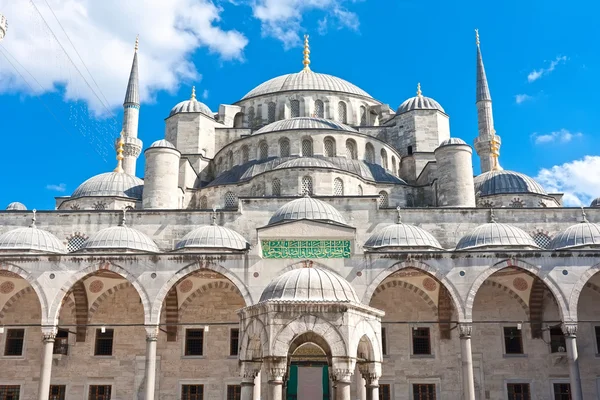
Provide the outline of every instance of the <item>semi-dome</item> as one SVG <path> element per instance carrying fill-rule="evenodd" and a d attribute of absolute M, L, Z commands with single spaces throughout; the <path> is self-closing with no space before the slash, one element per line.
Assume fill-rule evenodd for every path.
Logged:
<path fill-rule="evenodd" d="M 6 210 L 21 211 L 25 211 L 27 210 L 26 206 L 22 203 L 18 202 L 12 202 L 7 206 Z"/>
<path fill-rule="evenodd" d="M 329 204 L 317 199 L 305 196 L 287 203 L 281 207 L 274 213 L 269 222 L 269 225 L 285 221 L 303 220 L 303 219 L 337 223 L 346 225 L 346 223 L 339 211 Z"/>
<path fill-rule="evenodd" d="M 531 236 L 521 229 L 508 224 L 492 222 L 478 226 L 461 238 L 456 247 L 456 250 L 465 250 L 493 248 L 508 249 L 514 248 L 523 249 L 539 249 Z"/>
<path fill-rule="evenodd" d="M 360 302 L 356 293 L 349 282 L 337 274 L 320 268 L 299 268 L 287 272 L 277 277 L 266 287 L 261 296 L 260 302 L 269 301 L 303 302 L 307 301 L 314 302 Z"/>
<path fill-rule="evenodd" d="M 272 132 L 292 130 L 337 130 L 353 132 L 358 132 L 357 130 L 345 124 L 328 119 L 313 117 L 297 117 L 293 118 L 276 121 L 265 126 L 253 133 L 258 134 Z"/>
<path fill-rule="evenodd" d="M 591 223 L 586 220 L 585 221 L 571 226 L 560 232 L 554 237 L 550 243 L 549 248 L 555 250 L 570 249 L 583 247 L 590 248 L 600 248 L 600 224 Z"/>
<path fill-rule="evenodd" d="M 151 144 L 150 148 L 156 148 L 158 147 L 175 149 L 177 148 L 170 142 L 164 139 L 163 139 L 155 141 Z"/>
<path fill-rule="evenodd" d="M 591 202 L 590 207 L 600 207 L 600 197 L 599 197 L 595 199 Z"/>
<path fill-rule="evenodd" d="M 312 168 L 331 168 L 338 169 L 335 165 L 330 162 L 323 159 L 310 157 L 299 157 L 284 162 L 275 167 L 274 169 L 299 168 L 305 167 Z"/>
<path fill-rule="evenodd" d="M 265 82 L 259 85 L 247 93 L 242 99 L 243 100 L 259 96 L 283 92 L 298 91 L 323 91 L 344 93 L 371 98 L 372 98 L 368 93 L 351 83 L 347 81 L 337 77 L 308 70 L 302 70 L 301 72 L 288 74 L 276 77 Z"/>
<path fill-rule="evenodd" d="M 248 247 L 248 243 L 244 237 L 238 233 L 230 229 L 215 224 L 198 227 L 187 234 L 176 244 L 176 249 L 184 249 L 223 248 L 235 250 L 246 250 Z"/>
<path fill-rule="evenodd" d="M 160 251 L 154 241 L 145 234 L 137 230 L 124 225 L 105 228 L 90 236 L 83 244 L 80 250 L 84 251 L 93 250 L 124 250 L 148 252 L 158 252 Z"/>
<path fill-rule="evenodd" d="M 144 181 L 132 175 L 121 172 L 109 172 L 97 175 L 85 181 L 75 190 L 71 196 L 72 199 L 76 198 L 96 196 L 121 197 L 126 197 L 141 200 L 142 196 Z"/>
<path fill-rule="evenodd" d="M 11 230 L 0 235 L 0 252 L 15 252 L 28 251 L 49 253 L 58 254 L 66 253 L 66 248 L 56 236 L 49 232 L 39 229 L 35 225 L 35 213 L 30 227 L 19 228 Z"/>
<path fill-rule="evenodd" d="M 201 102 L 196 99 L 195 90 L 193 86 L 192 91 L 191 99 L 180 102 L 171 109 L 169 116 L 172 116 L 178 113 L 201 113 L 211 118 L 215 118 L 213 113 L 208 106 Z"/>
<path fill-rule="evenodd" d="M 484 196 L 502 194 L 534 194 L 547 195 L 547 193 L 540 184 L 530 177 L 524 174 L 512 171 L 504 170 L 492 170 L 481 174 L 474 178 L 474 182 L 475 192 L 477 196 Z"/>
<path fill-rule="evenodd" d="M 445 113 L 445 112 L 441 105 L 435 100 L 431 98 L 422 95 L 420 87 L 420 83 L 417 88 L 417 96 L 410 98 L 406 100 L 401 104 L 397 110 L 396 114 L 400 114 L 411 111 L 416 110 L 437 110 Z"/>
<path fill-rule="evenodd" d="M 385 227 L 377 231 L 371 235 L 364 245 L 365 248 L 376 250 L 386 248 L 400 248 L 426 250 L 442 250 L 441 245 L 433 235 L 421 228 L 412 225 L 401 223 L 396 223 Z"/>
<path fill-rule="evenodd" d="M 445 140 L 440 143 L 439 147 L 451 145 L 467 145 L 467 143 L 463 140 L 459 138 L 452 137 Z"/>

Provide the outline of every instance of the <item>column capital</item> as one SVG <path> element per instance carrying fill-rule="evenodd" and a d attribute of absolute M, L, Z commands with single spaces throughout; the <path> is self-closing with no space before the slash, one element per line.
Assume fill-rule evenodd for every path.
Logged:
<path fill-rule="evenodd" d="M 578 327 L 577 322 L 563 322 L 561 326 L 563 333 L 566 337 L 576 337 Z"/>
<path fill-rule="evenodd" d="M 241 377 L 245 380 L 254 380 L 261 370 L 262 364 L 261 362 L 247 361 L 240 361 L 240 373 Z"/>
<path fill-rule="evenodd" d="M 284 357 L 271 357 L 266 360 L 266 364 L 268 376 L 268 380 L 274 382 L 282 383 L 285 375 L 287 371 L 287 359 Z"/>
<path fill-rule="evenodd" d="M 334 368 L 332 371 L 332 375 L 335 381 L 338 382 L 343 382 L 350 383 L 353 374 L 353 370 L 348 369 L 344 368 Z"/>
<path fill-rule="evenodd" d="M 155 325 L 146 325 L 144 326 L 146 333 L 146 340 L 149 341 L 157 341 L 159 332 L 159 326 Z"/>
<path fill-rule="evenodd" d="M 43 341 L 54 341 L 56 337 L 57 333 L 57 327 L 55 326 L 42 326 L 41 330 L 42 332 Z"/>
<path fill-rule="evenodd" d="M 459 323 L 459 326 L 458 324 L 460 338 L 470 338 L 472 334 L 472 330 L 473 328 L 472 323 L 468 322 L 470 323 Z"/>
<path fill-rule="evenodd" d="M 365 380 L 368 385 L 372 383 L 374 385 L 378 385 L 378 380 L 382 374 L 381 362 L 360 362 L 358 366 L 359 371 Z"/>

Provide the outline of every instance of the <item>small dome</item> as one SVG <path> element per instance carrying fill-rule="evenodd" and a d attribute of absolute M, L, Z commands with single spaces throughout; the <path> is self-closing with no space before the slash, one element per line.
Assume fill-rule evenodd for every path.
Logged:
<path fill-rule="evenodd" d="M 450 138 L 445 140 L 440 143 L 439 147 L 450 145 L 467 145 L 467 143 L 463 140 L 459 138 L 456 138 L 452 137 Z"/>
<path fill-rule="evenodd" d="M 155 141 L 151 144 L 150 148 L 154 148 L 159 147 L 175 149 L 177 148 L 170 142 L 164 139 L 163 139 Z"/>
<path fill-rule="evenodd" d="M 115 172 L 110 172 L 97 175 L 85 181 L 75 190 L 71 196 L 72 199 L 76 198 L 97 196 L 118 197 L 127 197 L 142 200 L 142 194 L 144 181 L 134 176 L 125 173 Z"/>
<path fill-rule="evenodd" d="M 600 197 L 595 199 L 591 202 L 590 207 L 595 207 L 593 208 L 600 207 Z"/>
<path fill-rule="evenodd" d="M 420 82 L 417 87 L 417 96 L 410 98 L 406 100 L 401 104 L 397 110 L 396 114 L 400 114 L 411 111 L 416 110 L 437 110 L 443 112 L 445 112 L 441 105 L 438 102 L 431 98 L 423 96 L 421 92 Z"/>
<path fill-rule="evenodd" d="M 218 225 L 206 225 L 193 230 L 184 236 L 176 245 L 176 249 L 189 248 L 225 248 L 235 250 L 245 250 L 248 248 L 248 244 L 244 237 L 232 230 Z"/>
<path fill-rule="evenodd" d="M 325 160 L 309 157 L 299 157 L 287 161 L 281 164 L 273 169 L 298 168 L 304 167 L 323 168 L 331 168 L 338 169 L 335 165 Z"/>
<path fill-rule="evenodd" d="M 357 295 L 349 282 L 337 274 L 320 268 L 299 268 L 287 272 L 281 275 L 270 282 L 261 295 L 260 302 L 269 301 L 283 301 L 292 302 L 296 301 L 325 302 L 351 302 L 360 303 Z"/>
<path fill-rule="evenodd" d="M 276 121 L 265 126 L 257 130 L 254 134 L 292 130 L 337 130 L 353 132 L 358 132 L 357 130 L 345 124 L 331 120 L 313 117 L 296 117 L 293 118 Z"/>
<path fill-rule="evenodd" d="M 477 196 L 484 196 L 502 194 L 511 194 L 515 193 L 524 194 L 534 194 L 547 195 L 543 187 L 529 176 L 516 172 L 504 170 L 494 170 L 483 173 L 474 178 L 474 182 L 475 192 Z"/>
<path fill-rule="evenodd" d="M 12 230 L 0 235 L 0 252 L 25 251 L 31 251 L 60 254 L 66 253 L 65 247 L 57 237 L 51 233 L 33 226 L 29 227 L 19 228 Z"/>
<path fill-rule="evenodd" d="M 442 248 L 440 244 L 435 237 L 423 229 L 415 226 L 402 223 L 396 223 L 385 227 L 372 234 L 364 245 L 365 248 L 376 249 L 387 248 L 385 247 L 429 250 L 441 250 Z"/>
<path fill-rule="evenodd" d="M 183 101 L 179 103 L 171 109 L 169 116 L 170 117 L 178 113 L 201 113 L 211 118 L 215 118 L 213 113 L 208 106 L 201 102 L 196 99 L 195 90 L 193 86 L 192 91 L 191 99 Z"/>
<path fill-rule="evenodd" d="M 135 229 L 122 225 L 103 229 L 89 237 L 83 244 L 80 250 L 127 250 L 149 252 L 159 252 L 159 249 L 152 239 L 143 233 Z"/>
<path fill-rule="evenodd" d="M 303 219 L 312 220 L 316 220 L 326 222 L 333 222 L 346 225 L 346 222 L 339 212 L 339 211 L 329 204 L 317 199 L 305 196 L 288 203 L 279 208 L 270 219 L 269 225 L 284 221 L 303 220 Z"/>
<path fill-rule="evenodd" d="M 456 247 L 456 250 L 465 250 L 495 248 L 504 248 L 508 249 L 512 248 L 527 249 L 539 249 L 531 236 L 521 229 L 507 224 L 493 222 L 478 226 L 461 238 Z"/>
<path fill-rule="evenodd" d="M 600 224 L 591 223 L 586 221 L 571 226 L 557 234 L 552 240 L 549 246 L 550 249 L 559 250 L 576 248 L 581 247 L 600 248 Z"/>
<path fill-rule="evenodd" d="M 7 206 L 6 210 L 21 211 L 26 211 L 27 209 L 25 205 L 19 202 L 12 202 Z"/>

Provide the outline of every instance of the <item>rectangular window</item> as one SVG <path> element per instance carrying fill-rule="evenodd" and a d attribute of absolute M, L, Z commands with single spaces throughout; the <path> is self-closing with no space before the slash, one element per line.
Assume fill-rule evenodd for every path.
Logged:
<path fill-rule="evenodd" d="M 522 331 L 515 327 L 504 327 L 505 354 L 523 354 Z"/>
<path fill-rule="evenodd" d="M 436 400 L 436 389 L 435 384 L 413 384 L 413 400 Z"/>
<path fill-rule="evenodd" d="M 569 383 L 554 383 L 553 386 L 554 396 L 554 400 L 571 400 L 570 385 Z"/>
<path fill-rule="evenodd" d="M 66 385 L 51 385 L 50 388 L 49 396 L 49 400 L 65 400 L 66 389 Z"/>
<path fill-rule="evenodd" d="M 508 400 L 530 400 L 530 388 L 528 383 L 507 383 Z"/>
<path fill-rule="evenodd" d="M 387 343 L 387 335 L 386 328 L 382 327 L 381 329 L 382 343 L 382 349 L 383 355 L 387 355 L 388 354 Z"/>
<path fill-rule="evenodd" d="M 114 329 L 105 329 L 105 333 L 102 333 L 102 329 L 97 329 L 96 332 L 95 350 L 94 355 L 99 356 L 111 356 L 113 352 L 113 347 Z"/>
<path fill-rule="evenodd" d="M 181 400 L 202 400 L 204 399 L 203 394 L 204 385 L 182 385 Z"/>
<path fill-rule="evenodd" d="M 5 349 L 4 356 L 21 356 L 23 353 L 24 336 L 25 330 L 23 329 L 8 329 L 6 336 Z"/>
<path fill-rule="evenodd" d="M 391 394 L 391 385 L 389 384 L 380 384 L 379 387 L 379 400 L 390 400 L 392 399 Z"/>
<path fill-rule="evenodd" d="M 89 395 L 88 400 L 111 400 L 111 385 L 91 385 L 89 388 Z"/>
<path fill-rule="evenodd" d="M 566 351 L 566 342 L 565 337 L 560 327 L 555 327 L 550 329 L 550 341 L 551 353 L 562 353 Z"/>
<path fill-rule="evenodd" d="M 420 328 L 412 328 L 413 352 L 414 355 L 431 355 L 430 330 L 429 328 L 418 327 Z"/>
<path fill-rule="evenodd" d="M 68 353 L 68 332 L 67 330 L 59 329 L 56 336 L 53 349 L 53 354 L 58 354 L 67 355 Z"/>
<path fill-rule="evenodd" d="M 230 355 L 232 356 L 236 356 L 238 355 L 239 345 L 239 329 L 235 328 L 230 330 Z"/>
<path fill-rule="evenodd" d="M 596 348 L 597 355 L 598 354 L 600 354 L 600 326 L 596 326 L 595 329 Z"/>
<path fill-rule="evenodd" d="M 20 396 L 20 386 L 18 385 L 0 385 L 0 400 L 19 400 Z"/>
<path fill-rule="evenodd" d="M 203 347 L 204 329 L 187 329 L 186 331 L 185 352 L 185 356 L 203 356 Z"/>
<path fill-rule="evenodd" d="M 241 400 L 241 386 L 239 385 L 228 385 L 227 388 L 227 400 Z"/>

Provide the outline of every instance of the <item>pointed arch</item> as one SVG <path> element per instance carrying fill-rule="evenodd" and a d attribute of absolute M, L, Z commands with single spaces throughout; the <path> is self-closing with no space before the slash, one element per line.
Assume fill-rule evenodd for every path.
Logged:
<path fill-rule="evenodd" d="M 77 326 L 76 329 L 76 342 L 86 342 L 87 327 L 86 326 L 89 320 L 89 314 L 88 299 L 86 290 L 82 280 L 81 280 L 74 284 L 72 291 L 75 309 L 75 318 Z"/>
<path fill-rule="evenodd" d="M 299 336 L 306 333 L 312 333 L 321 338 L 326 343 L 329 348 L 331 353 L 331 357 L 348 357 L 347 344 L 337 327 L 336 327 L 328 321 L 314 315 L 303 315 L 291 321 L 278 331 L 270 342 L 271 344 L 271 350 L 269 355 L 277 357 L 287 357 L 290 347 Z"/>
<path fill-rule="evenodd" d="M 600 271 L 600 262 L 587 270 L 583 273 L 573 287 L 569 296 L 568 305 L 569 303 L 569 321 L 577 321 L 578 317 L 577 316 L 578 306 L 582 290 L 586 285 L 590 279 Z"/>
<path fill-rule="evenodd" d="M 269 337 L 266 329 L 262 321 L 257 318 L 252 318 L 248 323 L 242 326 L 243 331 L 241 336 L 239 358 L 240 361 L 249 361 L 265 357 L 268 355 L 269 347 Z"/>
<path fill-rule="evenodd" d="M 388 289 L 397 288 L 403 288 L 408 290 L 414 293 L 425 301 L 437 319 L 438 315 L 438 308 L 433 300 L 426 292 L 410 283 L 406 281 L 399 279 L 393 279 L 391 280 L 382 282 L 374 291 L 373 296 L 374 297 L 378 294 L 383 292 Z"/>
<path fill-rule="evenodd" d="M 41 307 L 41 311 L 42 319 L 44 319 L 47 314 L 48 310 L 48 300 L 44 291 L 42 287 L 32 275 L 28 272 L 20 267 L 13 264 L 4 263 L 0 263 L 0 271 L 7 271 L 17 275 L 25 280 L 32 288 L 36 294 Z"/>
<path fill-rule="evenodd" d="M 179 308 L 179 313 L 183 314 L 187 308 L 194 300 L 196 298 L 207 292 L 217 289 L 224 289 L 229 291 L 242 297 L 241 293 L 237 287 L 233 283 L 229 282 L 210 282 L 203 285 L 197 289 L 186 298 L 183 302 Z"/>
<path fill-rule="evenodd" d="M 4 318 L 7 311 L 22 297 L 32 292 L 34 292 L 33 288 L 30 286 L 26 286 L 26 287 L 20 290 L 15 294 L 9 298 L 9 300 L 5 303 L 3 307 L 0 311 L 0 321 Z"/>

